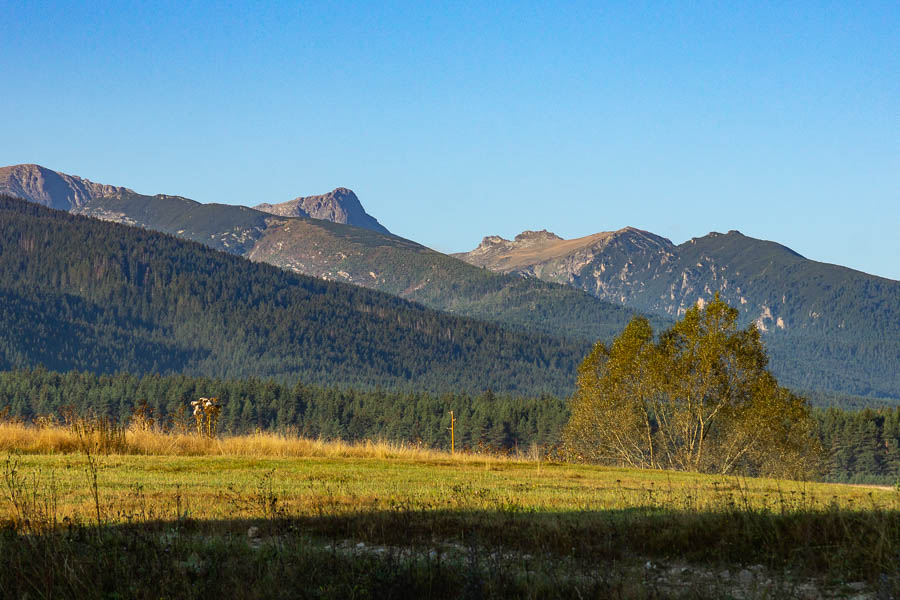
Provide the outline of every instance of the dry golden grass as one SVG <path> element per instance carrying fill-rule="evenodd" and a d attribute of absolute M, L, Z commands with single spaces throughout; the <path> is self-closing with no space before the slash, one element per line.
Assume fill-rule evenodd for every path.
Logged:
<path fill-rule="evenodd" d="M 172 456 L 242 456 L 284 458 L 316 457 L 321 458 L 364 458 L 467 462 L 474 461 L 506 462 L 514 459 L 498 456 L 458 452 L 452 455 L 447 452 L 398 443 L 368 440 L 357 443 L 309 439 L 270 432 L 263 432 L 245 435 L 234 435 L 211 438 L 194 434 L 182 434 L 132 428 L 124 431 L 124 443 L 114 444 L 107 454 Z M 107 446 L 104 432 L 79 433 L 68 427 L 60 426 L 41 427 L 14 423 L 0 423 L 0 452 L 16 452 L 28 454 L 60 454 L 80 452 L 86 448 L 95 449 Z"/>

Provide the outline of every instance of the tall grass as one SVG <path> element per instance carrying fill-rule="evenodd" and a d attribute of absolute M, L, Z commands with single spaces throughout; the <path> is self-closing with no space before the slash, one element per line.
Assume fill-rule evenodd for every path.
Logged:
<path fill-rule="evenodd" d="M 0 452 L 17 452 L 29 454 L 53 454 L 82 452 L 87 448 L 100 454 L 175 456 L 244 456 L 282 458 L 360 458 L 426 460 L 444 460 L 456 462 L 487 461 L 506 462 L 514 459 L 505 456 L 465 452 L 451 453 L 403 443 L 366 440 L 355 444 L 337 440 L 315 440 L 276 432 L 259 432 L 251 434 L 208 437 L 190 433 L 169 432 L 139 427 L 120 428 L 114 425 L 93 425 L 87 420 L 79 420 L 73 425 L 31 425 L 13 422 L 0 423 Z"/>

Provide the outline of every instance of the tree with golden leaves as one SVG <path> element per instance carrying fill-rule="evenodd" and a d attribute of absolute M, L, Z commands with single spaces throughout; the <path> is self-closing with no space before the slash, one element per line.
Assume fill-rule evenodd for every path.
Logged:
<path fill-rule="evenodd" d="M 688 310 L 683 318 L 656 339 L 648 320 L 636 316 L 609 347 L 599 342 L 580 366 L 576 392 L 571 403 L 571 418 L 564 431 L 565 446 L 576 459 L 643 468 L 688 470 L 704 472 L 762 474 L 802 477 L 815 467 L 818 457 L 818 441 L 808 402 L 780 386 L 767 369 L 768 358 L 755 324 L 741 330 L 737 325 L 738 311 L 716 297 L 711 303 Z"/>

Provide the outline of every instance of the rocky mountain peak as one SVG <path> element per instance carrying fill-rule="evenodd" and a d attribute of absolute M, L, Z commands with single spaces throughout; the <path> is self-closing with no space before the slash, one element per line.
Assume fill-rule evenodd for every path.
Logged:
<path fill-rule="evenodd" d="M 253 208 L 272 214 L 289 217 L 304 217 L 323 220 L 360 227 L 387 234 L 391 234 L 377 220 L 366 212 L 355 193 L 347 188 L 339 187 L 325 194 L 301 197 L 282 203 L 276 204 L 262 203 Z"/>
<path fill-rule="evenodd" d="M 500 236 L 496 235 L 490 236 L 485 236 L 482 240 L 478 248 L 487 248 L 499 245 L 505 244 L 509 244 L 510 241 Z"/>
<path fill-rule="evenodd" d="M 516 236 L 514 241 L 519 243 L 555 241 L 564 239 L 559 236 L 545 229 L 537 231 L 526 230 Z"/>
<path fill-rule="evenodd" d="M 89 180 L 51 170 L 36 164 L 20 164 L 0 168 L 0 193 L 5 193 L 49 207 L 66 211 L 79 208 L 94 199 L 116 195 L 123 192 L 132 192 L 126 188 L 95 183 Z"/>

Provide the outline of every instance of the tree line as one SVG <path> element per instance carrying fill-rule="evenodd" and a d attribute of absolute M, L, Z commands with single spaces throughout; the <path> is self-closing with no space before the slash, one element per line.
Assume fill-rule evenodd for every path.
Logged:
<path fill-rule="evenodd" d="M 125 424 L 143 400 L 159 423 L 172 423 L 199 397 L 217 396 L 221 401 L 220 431 L 243 434 L 258 429 L 280 431 L 316 438 L 352 440 L 381 439 L 449 449 L 449 410 L 455 411 L 457 447 L 512 452 L 529 448 L 535 444 L 550 452 L 560 444 L 561 433 L 570 416 L 568 402 L 553 396 L 528 397 L 488 392 L 474 395 L 462 393 L 394 392 L 381 389 L 362 390 L 283 382 L 257 378 L 230 379 L 177 375 L 100 375 L 84 372 L 59 373 L 40 368 L 0 372 L 0 415 L 30 421 L 45 414 L 58 417 L 69 406 L 80 414 L 105 415 Z M 900 478 L 900 406 L 851 410 L 833 408 L 812 410 L 823 452 L 817 477 L 828 481 L 893 484 Z"/>
<path fill-rule="evenodd" d="M 559 442 L 559 433 L 568 416 L 564 401 L 549 395 L 529 397 L 487 391 L 480 394 L 457 393 L 399 392 L 379 388 L 366 390 L 281 382 L 257 378 L 228 379 L 179 375 L 101 375 L 75 371 L 60 373 L 40 368 L 0 372 L 0 413 L 29 422 L 42 417 L 58 418 L 65 412 L 109 417 L 126 425 L 137 408 L 150 411 L 158 425 L 175 425 L 189 419 L 190 402 L 202 397 L 217 397 L 221 405 L 218 430 L 227 433 L 246 433 L 258 430 L 280 431 L 312 438 L 352 440 L 381 439 L 449 449 L 450 409 L 456 416 L 455 434 L 457 447 L 505 452 L 537 445 L 549 449 Z"/>

